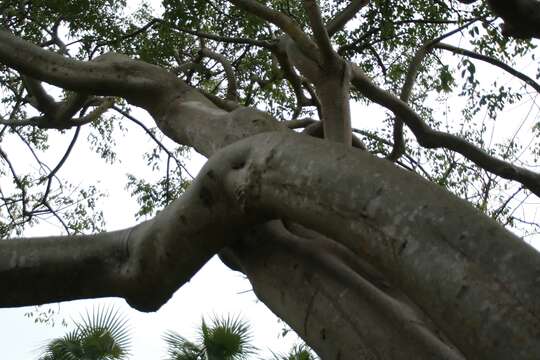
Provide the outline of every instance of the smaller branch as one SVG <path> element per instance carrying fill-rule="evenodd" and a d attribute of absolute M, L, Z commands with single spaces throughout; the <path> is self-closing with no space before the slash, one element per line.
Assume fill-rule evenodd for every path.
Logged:
<path fill-rule="evenodd" d="M 80 133 L 80 127 L 77 127 L 74 133 L 74 135 L 63 156 L 59 162 L 53 170 L 44 178 L 40 180 L 40 184 L 47 179 L 46 189 L 39 204 L 38 204 L 32 209 L 32 213 L 36 209 L 42 204 L 49 207 L 47 198 L 48 198 L 52 184 L 52 181 L 56 174 L 61 168 L 65 163 L 72 151 L 77 141 L 78 137 Z"/>
<path fill-rule="evenodd" d="M 51 31 L 44 26 L 40 25 L 51 37 L 51 39 L 40 44 L 41 47 L 44 47 L 52 45 L 56 45 L 58 48 L 60 53 L 69 57 L 70 55 L 66 45 L 60 38 L 58 31 L 60 25 L 63 19 L 60 16 L 53 25 Z M 35 19 L 32 19 L 32 22 L 36 23 Z"/>
<path fill-rule="evenodd" d="M 327 61 L 333 59 L 336 55 L 331 44 L 329 35 L 325 26 L 322 19 L 320 8 L 315 0 L 304 0 L 303 2 L 313 33 L 315 41 L 317 44 L 323 57 Z"/>
<path fill-rule="evenodd" d="M 223 66 L 228 83 L 226 96 L 227 100 L 234 101 L 238 101 L 237 86 L 237 80 L 236 76 L 235 71 L 230 61 L 226 59 L 223 55 L 216 52 L 206 47 L 202 47 L 200 51 L 201 55 L 215 60 Z"/>
<path fill-rule="evenodd" d="M 113 107 L 115 103 L 114 98 L 105 98 L 99 106 L 98 106 L 88 114 L 80 118 L 70 119 L 66 121 L 70 126 L 70 127 L 75 126 L 79 127 L 97 120 L 100 117 L 107 111 Z"/>
<path fill-rule="evenodd" d="M 47 209 L 58 221 L 62 226 L 66 232 L 67 235 L 70 235 L 71 233 L 70 229 L 65 222 L 50 205 L 48 201 L 46 201 L 45 200 L 44 205 Z"/>
<path fill-rule="evenodd" d="M 34 104 L 32 104 L 36 109 L 46 114 L 54 114 L 58 109 L 59 105 L 55 102 L 54 98 L 47 93 L 39 81 L 36 80 L 27 76 L 23 76 L 23 82 L 28 92 L 32 97 L 34 101 Z"/>
<path fill-rule="evenodd" d="M 290 129 L 297 129 L 304 128 L 314 123 L 318 122 L 317 120 L 310 118 L 305 118 L 303 119 L 298 119 L 287 121 L 284 122 L 284 125 L 288 127 Z"/>
<path fill-rule="evenodd" d="M 61 103 L 57 112 L 56 117 L 58 122 L 66 122 L 72 119 L 74 115 L 86 105 L 89 98 L 87 94 L 78 93 L 74 93 L 73 95 Z"/>
<path fill-rule="evenodd" d="M 39 123 L 44 121 L 44 117 L 42 116 L 35 116 L 37 117 L 32 117 L 27 119 L 21 120 L 9 120 L 5 119 L 2 117 L 0 117 L 0 124 L 6 126 L 12 127 L 31 126 L 38 126 Z"/>
<path fill-rule="evenodd" d="M 404 84 L 401 91 L 400 99 L 406 103 L 408 103 L 421 65 L 429 51 L 438 43 L 444 39 L 449 37 L 456 33 L 461 31 L 474 23 L 478 19 L 474 19 L 457 28 L 450 31 L 434 39 L 427 41 L 418 49 L 409 66 Z M 400 158 L 405 152 L 405 142 L 403 134 L 403 121 L 396 117 L 394 124 L 393 136 L 394 140 L 394 146 L 388 157 L 389 160 L 394 162 Z"/>
<path fill-rule="evenodd" d="M 224 110 L 228 112 L 234 111 L 236 109 L 240 107 L 240 106 L 241 105 L 236 102 L 228 100 L 224 100 L 217 96 L 207 92 L 200 90 L 201 93 L 207 98 L 215 105 Z"/>
<path fill-rule="evenodd" d="M 278 45 L 276 45 L 271 48 L 271 50 L 274 55 L 279 66 L 283 73 L 284 78 L 288 81 L 296 97 L 297 101 L 297 108 L 301 109 L 302 107 L 312 105 L 318 106 L 318 100 L 314 95 L 314 91 L 310 93 L 310 85 L 306 86 L 306 88 L 311 95 L 311 99 L 308 99 L 304 94 L 303 88 L 305 84 L 300 76 L 296 72 L 291 62 L 285 49 Z"/>
<path fill-rule="evenodd" d="M 362 8 L 369 4 L 369 0 L 351 0 L 350 4 L 345 8 L 331 20 L 328 23 L 326 27 L 329 36 L 331 37 L 337 32 L 343 29 L 348 22 L 353 19 Z"/>
<path fill-rule="evenodd" d="M 130 33 L 125 34 L 114 39 L 108 40 L 98 41 L 98 38 L 93 38 L 92 41 L 97 41 L 96 46 L 92 52 L 93 55 L 96 51 L 100 48 L 106 45 L 114 44 L 114 43 L 123 41 L 129 39 L 138 35 L 145 32 L 157 23 L 163 21 L 159 19 L 155 18 L 143 26 Z M 67 47 L 79 43 L 83 41 L 82 39 L 78 39 L 71 42 L 65 45 Z"/>
<path fill-rule="evenodd" d="M 26 187 L 17 174 L 13 165 L 9 158 L 5 152 L 1 147 L 0 150 L 0 157 L 7 163 L 11 173 L 14 181 L 17 186 L 21 191 L 22 213 L 24 217 L 27 214 L 26 205 Z"/>
<path fill-rule="evenodd" d="M 176 26 L 167 23 L 168 26 L 175 30 L 193 35 L 202 38 L 212 40 L 219 42 L 244 45 L 251 45 L 264 48 L 269 48 L 273 45 L 267 41 L 235 37 L 230 37 L 214 34 L 183 28 Z"/>
<path fill-rule="evenodd" d="M 440 25 L 457 24 L 462 23 L 462 20 L 449 20 L 427 19 L 412 19 L 408 20 L 405 20 L 390 22 L 393 26 L 398 27 L 402 25 L 416 24 L 421 25 Z M 380 32 L 383 26 L 387 26 L 388 22 L 385 22 L 384 24 L 376 28 L 371 29 L 358 38 L 352 42 L 344 45 L 338 48 L 338 54 L 342 55 L 348 51 L 358 49 L 360 44 L 365 40 L 374 35 L 378 32 Z M 474 20 L 482 20 L 482 18 L 473 18 L 471 19 L 465 19 L 464 21 L 468 22 Z"/>
<path fill-rule="evenodd" d="M 18 130 L 14 129 L 14 132 L 25 146 L 26 146 L 39 166 L 42 172 L 47 172 L 51 171 L 50 167 L 41 160 L 34 149 L 29 142 Z"/>
<path fill-rule="evenodd" d="M 491 216 L 494 220 L 498 221 L 499 217 L 511 201 L 524 189 L 521 185 L 513 194 L 509 196 L 503 204 L 496 210 L 495 210 Z"/>
<path fill-rule="evenodd" d="M 80 118 L 66 117 L 73 112 L 74 108 L 69 109 L 71 103 L 55 103 L 59 106 L 59 110 L 52 116 L 48 116 L 48 115 L 32 117 L 24 120 L 7 120 L 0 117 L 0 124 L 12 127 L 31 126 L 36 126 L 45 129 L 52 129 L 63 130 L 81 126 L 92 122 L 96 120 L 114 105 L 114 99 L 110 98 L 107 98 L 90 113 Z M 85 95 L 78 95 L 77 93 L 72 101 L 77 103 L 76 106 L 80 105 L 80 102 Z M 85 104 L 89 103 L 85 100 Z"/>
<path fill-rule="evenodd" d="M 385 79 L 387 75 L 387 68 L 382 59 L 377 51 L 372 45 L 369 45 L 365 47 L 372 53 L 375 58 L 376 61 L 381 69 L 383 75 Z"/>
<path fill-rule="evenodd" d="M 288 35 L 297 45 L 302 52 L 311 59 L 319 59 L 319 52 L 316 45 L 291 18 L 282 13 L 269 8 L 257 1 L 251 0 L 227 0 L 242 9 L 259 17 L 275 25 Z"/>

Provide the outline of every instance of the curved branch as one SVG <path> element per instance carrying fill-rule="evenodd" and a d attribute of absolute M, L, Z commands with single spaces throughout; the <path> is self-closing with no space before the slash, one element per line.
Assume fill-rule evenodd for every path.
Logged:
<path fill-rule="evenodd" d="M 427 148 L 446 148 L 462 155 L 487 171 L 506 179 L 518 181 L 535 194 L 540 196 L 540 174 L 499 159 L 492 156 L 480 148 L 457 136 L 431 129 L 410 106 L 392 94 L 378 87 L 372 81 L 359 67 L 353 64 L 353 78 L 352 83 L 359 91 L 369 99 L 390 110 L 398 117 L 411 129 L 420 145 Z"/>
<path fill-rule="evenodd" d="M 31 103 L 38 110 L 45 114 L 53 114 L 58 110 L 59 106 L 54 100 L 54 98 L 47 93 L 39 81 L 23 75 L 23 83 L 28 92 L 32 97 Z"/>
<path fill-rule="evenodd" d="M 424 43 L 417 51 L 409 65 L 404 83 L 400 94 L 400 98 L 403 102 L 408 103 L 421 65 L 429 51 L 438 43 L 444 39 L 449 37 L 456 33 L 461 31 L 474 23 L 478 19 L 474 19 L 450 31 Z M 388 159 L 395 162 L 405 153 L 405 142 L 403 134 L 403 120 L 396 118 L 394 125 L 393 134 L 394 146 L 391 152 L 388 156 Z"/>
<path fill-rule="evenodd" d="M 189 87 L 162 68 L 139 61 L 133 60 L 125 56 L 110 53 L 102 56 L 91 62 L 80 61 L 64 57 L 53 52 L 45 50 L 21 39 L 5 31 L 0 31 L 0 62 L 29 76 L 76 92 L 110 96 L 120 96 L 126 98 L 129 102 L 147 109 L 154 110 L 157 94 L 163 94 L 165 89 L 170 89 L 174 86 L 180 91 L 187 91 Z"/>
<path fill-rule="evenodd" d="M 235 71 L 230 61 L 226 59 L 223 55 L 211 50 L 210 48 L 202 47 L 200 51 L 201 55 L 215 60 L 223 66 L 228 83 L 226 99 L 230 101 L 237 101 L 238 97 L 237 90 L 237 80 L 236 76 Z"/>
<path fill-rule="evenodd" d="M 40 179 L 39 184 L 46 180 L 47 182 L 46 189 L 39 204 L 38 204 L 32 209 L 32 213 L 40 204 L 47 204 L 48 198 L 52 185 L 52 181 L 56 174 L 61 168 L 69 157 L 77 141 L 78 137 L 80 133 L 80 127 L 77 127 L 74 133 L 73 137 L 66 150 L 64 154 L 56 166 L 51 171 L 46 177 Z"/>
<path fill-rule="evenodd" d="M 245 157 L 246 153 L 234 151 L 217 156 L 205 166 L 191 187 L 177 200 L 160 212 L 155 218 L 128 229 L 91 235 L 17 239 L 0 241 L 0 287 L 9 290 L 0 297 L 0 307 L 7 307 L 86 298 L 117 296 L 125 298 L 132 306 L 142 311 L 155 311 L 169 299 L 177 288 L 189 280 L 214 254 L 237 238 L 238 229 L 253 222 L 255 218 L 246 214 L 242 208 L 228 198 L 217 179 L 222 178 Z"/>
<path fill-rule="evenodd" d="M 253 0 L 227 0 L 242 9 L 255 15 L 275 25 L 288 35 L 297 45 L 304 54 L 312 59 L 319 60 L 319 52 L 317 46 L 302 30 L 291 18 L 282 13 L 269 8 L 257 1 Z"/>
<path fill-rule="evenodd" d="M 434 48 L 442 49 L 445 50 L 472 58 L 489 63 L 490 64 L 498 67 L 524 82 L 535 90 L 540 94 L 540 84 L 533 79 L 519 71 L 499 60 L 492 57 L 480 54 L 469 50 L 443 43 L 434 44 Z"/>

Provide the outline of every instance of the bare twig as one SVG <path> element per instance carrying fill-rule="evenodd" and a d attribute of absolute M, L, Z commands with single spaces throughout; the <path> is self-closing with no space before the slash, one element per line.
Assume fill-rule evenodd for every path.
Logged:
<path fill-rule="evenodd" d="M 143 123 L 128 113 L 121 109 L 113 105 L 112 109 L 139 126 L 147 133 L 158 146 L 161 149 L 171 158 L 174 159 L 178 166 L 184 170 L 193 180 L 195 178 L 181 162 L 180 160 L 176 158 L 174 154 L 164 145 L 162 143 Z"/>
<path fill-rule="evenodd" d="M 204 32 L 180 27 L 167 23 L 165 23 L 173 29 L 181 32 L 186 33 L 202 38 L 212 40 L 219 42 L 226 43 L 246 45 L 251 45 L 264 48 L 269 48 L 272 46 L 271 42 L 267 41 L 236 37 L 231 37 L 214 34 Z"/>
<path fill-rule="evenodd" d="M 523 81 L 530 86 L 540 94 L 540 84 L 533 79 L 526 75 L 518 71 L 512 67 L 495 58 L 477 53 L 469 50 L 454 46 L 444 43 L 438 43 L 433 46 L 434 48 L 446 50 L 454 53 L 462 55 L 482 61 L 486 62 L 490 64 L 498 67 L 512 75 Z"/>

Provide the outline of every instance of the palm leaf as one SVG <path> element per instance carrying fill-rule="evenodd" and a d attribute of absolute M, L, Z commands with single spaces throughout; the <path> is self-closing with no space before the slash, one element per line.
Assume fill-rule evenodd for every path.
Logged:
<path fill-rule="evenodd" d="M 228 315 L 227 317 L 220 317 L 214 316 L 211 320 L 208 326 L 203 318 L 201 329 L 200 337 L 209 360 L 238 360 L 245 359 L 255 352 L 256 348 L 251 345 L 252 337 L 251 331 L 248 323 L 237 317 Z"/>
<path fill-rule="evenodd" d="M 126 320 L 121 316 L 118 311 L 111 307 L 107 308 L 102 308 L 98 307 L 75 322 L 76 329 L 70 332 L 64 336 L 53 340 L 46 345 L 40 360 L 125 360 L 129 354 L 130 338 Z"/>
<path fill-rule="evenodd" d="M 167 343 L 168 347 L 168 360 L 195 360 L 202 359 L 204 354 L 203 349 L 195 344 L 189 341 L 177 333 L 173 331 L 168 331 L 162 336 L 163 340 Z"/>

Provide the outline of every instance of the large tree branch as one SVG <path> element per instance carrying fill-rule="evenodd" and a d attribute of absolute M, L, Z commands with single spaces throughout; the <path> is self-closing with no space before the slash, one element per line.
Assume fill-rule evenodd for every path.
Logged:
<path fill-rule="evenodd" d="M 253 221 L 253 217 L 246 215 L 241 207 L 237 207 L 226 195 L 219 180 L 232 168 L 237 167 L 245 155 L 241 152 L 228 152 L 216 157 L 205 166 L 188 191 L 152 219 L 129 229 L 93 235 L 16 239 L 0 241 L 0 287 L 6 290 L 0 298 L 0 306 L 9 307 L 86 298 L 113 296 L 123 297 L 134 307 L 143 311 L 155 310 L 165 303 L 180 286 L 186 282 L 219 250 L 236 239 L 240 228 Z"/>
<path fill-rule="evenodd" d="M 540 196 L 540 174 L 518 166 L 492 156 L 483 150 L 461 138 L 457 136 L 431 129 L 410 106 L 392 94 L 378 87 L 372 81 L 361 69 L 353 65 L 353 85 L 369 99 L 392 111 L 396 117 L 399 117 L 412 131 L 416 137 L 420 145 L 427 148 L 446 148 L 462 155 L 487 171 L 506 179 L 518 181 L 535 194 Z"/>
<path fill-rule="evenodd" d="M 54 250 L 51 241 L 40 239 L 23 240 L 24 246 L 10 240 L 0 242 L 0 281 L 21 294 L 21 304 L 40 296 L 42 301 L 72 296 L 62 292 L 40 294 L 47 284 L 34 291 L 21 284 L 39 278 L 54 288 L 60 277 L 75 277 L 72 290 L 76 297 L 113 295 L 123 296 L 136 308 L 148 310 L 157 308 L 212 255 L 247 229 L 246 224 L 269 218 L 282 218 L 303 224 L 338 241 L 356 256 L 362 256 L 393 284 L 397 286 L 421 308 L 468 358 L 526 359 L 539 352 L 540 290 L 536 285 L 540 258 L 533 249 L 467 204 L 453 197 L 437 186 L 396 168 L 393 164 L 333 143 L 320 141 L 286 131 L 269 116 L 253 109 L 239 108 L 229 113 L 217 108 L 203 96 L 180 81 L 172 82 L 166 72 L 157 73 L 155 80 L 149 67 L 140 62 L 109 62 L 114 71 L 127 71 L 130 79 L 166 82 L 151 104 L 140 101 L 151 109 L 158 126 L 175 141 L 193 146 L 205 155 L 214 155 L 191 189 L 154 219 L 123 233 L 103 235 L 102 245 L 126 239 L 127 250 L 118 250 L 118 244 L 109 246 L 110 253 L 97 256 L 89 241 L 82 241 L 80 246 L 90 246 L 87 257 L 77 249 L 70 250 L 79 261 L 81 271 L 75 272 L 73 259 L 61 247 Z M 373 85 L 365 75 L 355 69 L 353 82 L 371 99 L 375 99 L 414 124 L 416 114 L 405 104 Z M 32 63 L 16 64 L 3 50 L 4 44 L 0 42 L 0 60 L 29 71 L 38 79 L 56 81 L 59 86 L 73 84 L 64 77 L 33 68 Z M 106 76 L 102 82 L 93 78 L 79 86 L 106 93 L 117 80 Z M 99 274 L 109 290 L 87 281 L 90 273 Z M 60 265 L 64 262 L 69 273 L 60 273 L 50 264 Z M 12 305 L 20 296 L 4 296 Z M 35 257 L 24 257 L 24 247 Z M 426 132 L 425 125 L 419 124 L 420 132 Z M 49 259 L 40 257 L 41 252 L 49 254 Z M 319 316 L 320 321 L 331 321 Z"/>
<path fill-rule="evenodd" d="M 89 62 L 77 61 L 43 49 L 19 38 L 5 31 L 0 31 L 0 62 L 26 75 L 76 92 L 103 95 L 121 96 L 134 104 L 151 110 L 158 94 L 164 95 L 165 89 L 170 91 L 173 86 L 177 87 L 179 91 L 187 91 L 187 86 L 180 81 L 174 81 L 174 76 L 162 68 L 116 54 L 107 54 Z M 154 96 L 147 96 L 153 92 Z"/>

